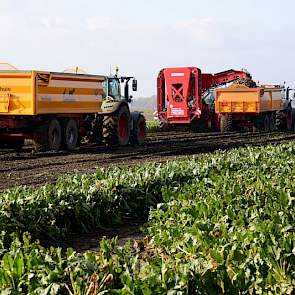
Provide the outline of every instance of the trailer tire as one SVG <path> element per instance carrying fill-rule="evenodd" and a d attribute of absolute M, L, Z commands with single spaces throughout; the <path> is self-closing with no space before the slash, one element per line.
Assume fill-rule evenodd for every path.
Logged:
<path fill-rule="evenodd" d="M 286 128 L 286 119 L 285 114 L 281 111 L 277 111 L 276 114 L 276 120 L 275 125 L 276 123 L 276 129 L 280 131 L 284 131 Z"/>
<path fill-rule="evenodd" d="M 126 105 L 122 105 L 114 114 L 104 116 L 103 121 L 103 140 L 106 146 L 111 147 L 124 146 L 128 145 L 130 138 L 130 113 L 129 109 Z"/>
<path fill-rule="evenodd" d="M 263 120 L 263 131 L 265 132 L 269 132 L 270 130 L 270 118 L 268 114 L 265 114 Z"/>
<path fill-rule="evenodd" d="M 272 132 L 276 129 L 275 119 L 275 115 L 274 114 L 270 114 L 269 117 L 269 131 Z"/>
<path fill-rule="evenodd" d="M 291 130 L 294 131 L 295 129 L 295 110 L 292 109 L 291 111 L 292 117 L 292 126 Z"/>
<path fill-rule="evenodd" d="M 289 131 L 294 130 L 294 111 L 290 108 L 289 108 L 285 111 L 277 111 L 276 114 L 276 126 L 277 130 L 282 131 Z"/>
<path fill-rule="evenodd" d="M 286 115 L 286 130 L 289 131 L 293 130 L 293 122 L 294 120 L 293 115 L 294 117 L 293 111 L 292 109 L 288 109 Z"/>
<path fill-rule="evenodd" d="M 43 124 L 36 129 L 33 135 L 34 146 L 36 151 L 38 152 L 45 151 L 48 149 L 48 135 L 47 137 L 48 131 L 48 124 Z"/>
<path fill-rule="evenodd" d="M 146 135 L 146 121 L 143 115 L 140 114 L 137 119 L 136 122 L 132 122 L 134 123 L 134 128 L 133 133 L 130 139 L 131 143 L 140 145 L 144 143 Z"/>
<path fill-rule="evenodd" d="M 222 115 L 220 121 L 220 129 L 222 133 L 229 132 L 231 132 L 233 130 L 232 117 L 231 115 L 225 114 L 227 115 Z"/>
<path fill-rule="evenodd" d="M 76 148 L 79 143 L 79 134 L 78 125 L 76 121 L 72 119 L 68 119 L 64 121 L 63 126 L 63 145 L 67 150 L 72 151 Z"/>
<path fill-rule="evenodd" d="M 50 121 L 48 129 L 48 146 L 49 150 L 57 151 L 60 149 L 62 141 L 62 135 L 61 126 L 58 120 L 56 119 L 54 119 Z"/>

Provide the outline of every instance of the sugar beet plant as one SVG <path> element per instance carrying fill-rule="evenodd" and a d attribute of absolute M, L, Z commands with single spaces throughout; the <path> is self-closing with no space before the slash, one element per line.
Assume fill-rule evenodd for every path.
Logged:
<path fill-rule="evenodd" d="M 17 189 L 3 193 L 1 197 L 0 226 L 3 233 L 0 251 L 1 266 L 0 275 L 0 289 L 7 294 L 105 294 L 213 294 L 293 294 L 295 289 L 295 144 L 239 149 L 228 152 L 218 152 L 185 160 L 171 162 L 161 165 L 149 165 L 127 169 L 98 170 L 94 176 L 73 176 L 60 179 L 56 185 L 48 185 L 38 189 Z M 103 224 L 118 223 L 125 216 L 140 216 L 147 213 L 152 206 L 147 229 L 148 236 L 142 249 L 133 249 L 128 245 L 121 247 L 114 247 L 115 242 L 102 241 L 100 253 L 77 254 L 70 250 L 64 256 L 58 248 L 45 249 L 36 242 L 30 242 L 27 235 L 22 236 L 25 231 L 31 232 L 33 238 L 60 237 L 73 230 L 85 231 Z"/>

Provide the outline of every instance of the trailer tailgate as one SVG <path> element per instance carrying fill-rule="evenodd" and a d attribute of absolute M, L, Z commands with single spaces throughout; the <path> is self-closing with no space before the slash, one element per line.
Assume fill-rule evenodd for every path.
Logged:
<path fill-rule="evenodd" d="M 216 102 L 215 107 L 217 113 L 256 113 L 260 111 L 260 88 L 224 88 L 216 90 Z"/>
<path fill-rule="evenodd" d="M 35 98 L 34 94 L 35 86 L 34 71 L 0 71 L 0 115 L 34 115 L 35 111 Z"/>

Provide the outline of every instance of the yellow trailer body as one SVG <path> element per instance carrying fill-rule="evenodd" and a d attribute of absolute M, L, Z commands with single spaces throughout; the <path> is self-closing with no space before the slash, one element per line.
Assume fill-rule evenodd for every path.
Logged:
<path fill-rule="evenodd" d="M 222 88 L 216 90 L 216 94 L 215 109 L 216 113 L 226 114 L 227 113 L 257 113 L 284 110 L 284 100 L 283 89 L 278 87 L 272 88 L 257 87 L 255 88 Z"/>
<path fill-rule="evenodd" d="M 105 76 L 80 74 L 62 73 L 35 71 L 0 71 L 0 115 L 16 116 L 21 115 L 23 116 L 28 115 L 32 116 L 50 114 L 81 114 L 101 112 L 101 108 L 103 96 L 103 87 L 102 83 L 106 80 Z"/>

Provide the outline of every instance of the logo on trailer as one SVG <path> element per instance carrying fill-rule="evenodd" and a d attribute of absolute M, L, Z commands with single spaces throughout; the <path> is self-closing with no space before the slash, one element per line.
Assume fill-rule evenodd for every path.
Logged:
<path fill-rule="evenodd" d="M 0 85 L 0 91 L 4 92 L 11 91 L 11 88 L 7 87 L 1 87 Z"/>

